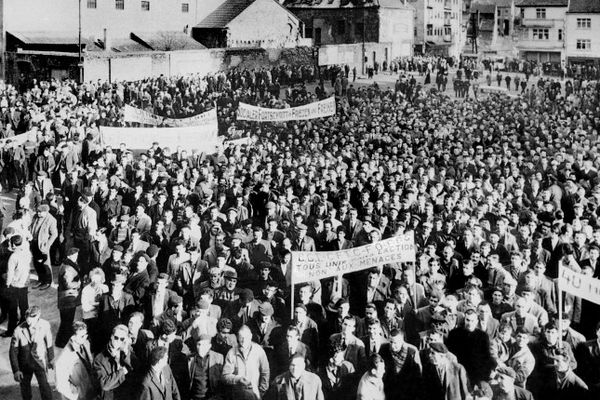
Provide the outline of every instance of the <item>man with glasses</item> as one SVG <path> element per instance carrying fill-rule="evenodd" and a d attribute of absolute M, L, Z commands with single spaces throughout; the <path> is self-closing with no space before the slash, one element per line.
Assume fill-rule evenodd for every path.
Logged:
<path fill-rule="evenodd" d="M 93 369 L 100 385 L 100 394 L 99 398 L 107 400 L 126 398 L 133 394 L 131 391 L 134 381 L 132 377 L 136 360 L 129 346 L 128 329 L 125 325 L 119 324 L 113 328 L 109 342 L 105 349 L 94 358 Z"/>

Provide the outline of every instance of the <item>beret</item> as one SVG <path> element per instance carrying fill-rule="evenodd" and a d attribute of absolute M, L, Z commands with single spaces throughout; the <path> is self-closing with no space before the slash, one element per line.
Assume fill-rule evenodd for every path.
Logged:
<path fill-rule="evenodd" d="M 440 353 L 444 354 L 448 353 L 448 350 L 445 344 L 437 342 L 433 342 L 429 344 L 430 349 L 438 353 Z"/>
<path fill-rule="evenodd" d="M 79 253 L 79 248 L 75 247 L 70 247 L 67 252 L 67 256 L 71 256 Z"/>

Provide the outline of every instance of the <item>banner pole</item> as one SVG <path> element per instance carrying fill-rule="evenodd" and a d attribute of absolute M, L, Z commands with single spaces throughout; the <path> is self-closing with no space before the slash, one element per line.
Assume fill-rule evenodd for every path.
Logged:
<path fill-rule="evenodd" d="M 290 321 L 293 321 L 294 317 L 294 306 L 295 308 L 294 299 L 294 292 L 295 292 L 294 287 L 294 283 L 293 262 L 293 258 L 292 256 L 292 260 L 290 263 L 291 270 L 290 271 L 290 278 L 291 290 L 290 297 L 291 295 L 290 301 L 291 305 L 290 306 L 290 312 L 291 318 L 290 316 Z"/>
<path fill-rule="evenodd" d="M 561 279 L 561 269 L 562 261 L 560 261 L 558 265 L 558 276 L 557 280 L 558 292 L 558 317 L 559 321 L 558 326 L 559 341 L 558 346 L 559 344 L 559 349 L 562 349 L 563 334 L 562 329 L 563 309 L 562 290 L 560 281 Z"/>

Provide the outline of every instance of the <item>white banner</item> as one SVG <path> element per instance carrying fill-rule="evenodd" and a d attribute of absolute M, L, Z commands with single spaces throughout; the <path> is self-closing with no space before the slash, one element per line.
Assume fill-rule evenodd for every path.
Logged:
<path fill-rule="evenodd" d="M 313 281 L 380 266 L 391 263 L 402 262 L 415 262 L 416 254 L 413 233 L 397 236 L 371 244 L 345 250 L 316 252 L 292 252 L 292 280 L 293 284 Z"/>
<path fill-rule="evenodd" d="M 124 121 L 129 122 L 133 122 L 150 125 L 164 125 L 174 127 L 190 127 L 195 126 L 217 124 L 217 115 L 216 108 L 192 117 L 176 119 L 161 117 L 144 110 L 127 105 L 124 106 Z"/>
<path fill-rule="evenodd" d="M 4 139 L 0 139 L 0 147 L 4 147 L 7 146 L 7 141 L 11 140 L 10 141 L 9 145 L 13 146 L 18 145 L 22 145 L 29 139 L 35 143 L 37 143 L 37 138 L 34 132 L 32 135 L 29 135 L 29 132 L 21 134 L 12 136 Z"/>
<path fill-rule="evenodd" d="M 243 120 L 265 122 L 279 122 L 297 120 L 305 120 L 330 116 L 335 114 L 336 110 L 336 105 L 334 96 L 327 99 L 306 105 L 284 109 L 275 109 L 259 107 L 240 102 L 237 112 L 237 120 Z"/>
<path fill-rule="evenodd" d="M 559 289 L 573 295 L 587 300 L 600 305 L 600 280 L 576 272 L 568 268 L 560 267 L 559 270 Z"/>
<path fill-rule="evenodd" d="M 150 148 L 154 142 L 158 142 L 161 147 L 169 147 L 173 152 L 179 146 L 189 152 L 196 150 L 212 153 L 215 151 L 216 147 L 222 145 L 222 139 L 217 136 L 218 131 L 216 126 L 205 125 L 207 126 L 187 127 L 156 128 L 100 127 L 101 140 L 104 146 L 110 145 L 114 148 L 118 148 L 122 142 L 130 149 L 135 150 L 146 150 Z"/>

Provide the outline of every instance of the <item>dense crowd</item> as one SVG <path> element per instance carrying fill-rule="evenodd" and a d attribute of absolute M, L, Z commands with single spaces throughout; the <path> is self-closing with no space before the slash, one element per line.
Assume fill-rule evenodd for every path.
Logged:
<path fill-rule="evenodd" d="M 349 67 L 328 70 L 339 109 L 335 116 L 315 120 L 259 124 L 234 120 L 238 101 L 270 107 L 289 107 L 328 96 L 328 89 L 311 68 L 235 70 L 208 76 L 166 77 L 119 83 L 32 82 L 25 91 L 6 86 L 0 91 L 1 175 L 3 188 L 18 192 L 14 216 L 2 205 L 0 259 L 2 320 L 8 319 L 11 366 L 24 400 L 31 400 L 31 380 L 35 374 L 43 400 L 53 397 L 47 373 L 54 369 L 56 390 L 65 399 L 149 399 L 408 400 L 597 398 L 600 393 L 600 306 L 568 294 L 558 295 L 556 282 L 559 266 L 600 278 L 600 195 L 598 139 L 600 84 L 578 79 L 566 85 L 578 90 L 564 90 L 560 82 L 544 78 L 526 83 L 519 98 L 495 95 L 457 100 L 425 87 L 408 62 L 394 88 L 353 87 Z M 115 149 L 99 144 L 99 125 L 123 126 L 123 104 L 131 104 L 161 116 L 186 117 L 217 106 L 221 132 L 226 136 L 232 127 L 254 137 L 253 145 L 227 145 L 214 154 L 156 144 L 140 155 L 128 150 L 129 142 Z M 291 287 L 291 252 L 344 250 L 405 234 L 414 236 L 417 261 L 365 267 L 362 271 Z M 29 306 L 29 297 L 47 289 L 55 282 L 60 322 L 55 338 L 39 306 Z M 428 60 L 427 72 L 450 70 L 446 62 Z M 319 79 L 314 94 L 303 82 Z M 30 268 L 37 272 L 37 284 L 30 284 Z M 17 141 L 13 136 L 27 132 L 27 141 Z"/>

